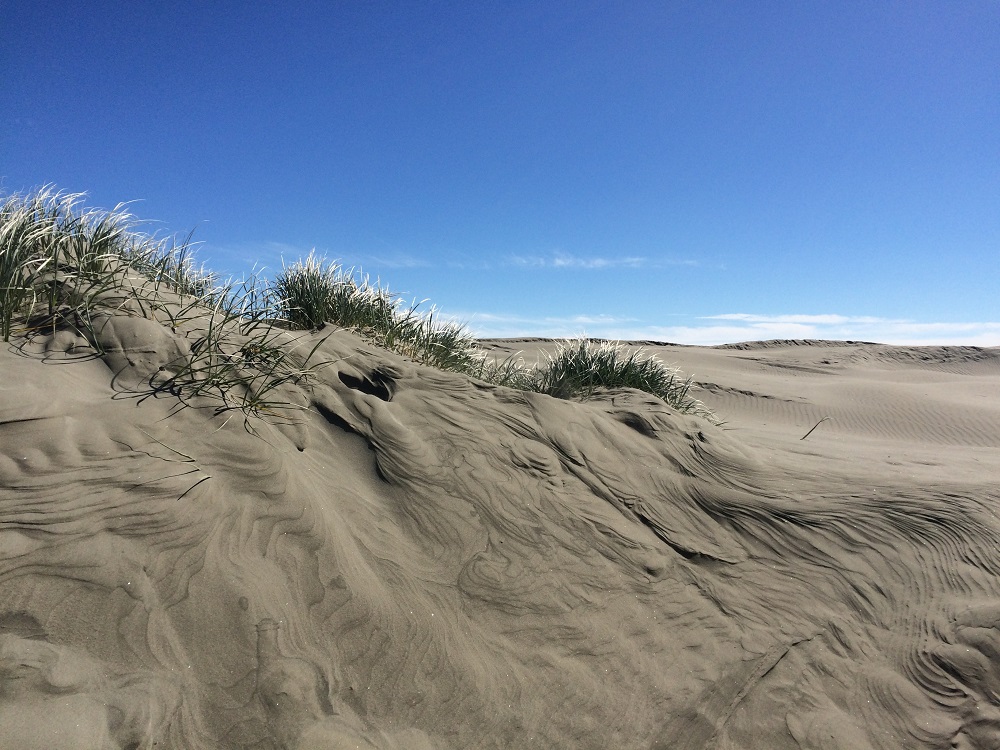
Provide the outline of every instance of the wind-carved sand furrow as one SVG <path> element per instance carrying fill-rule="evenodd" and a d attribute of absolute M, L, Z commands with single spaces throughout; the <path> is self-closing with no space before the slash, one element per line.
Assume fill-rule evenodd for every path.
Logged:
<path fill-rule="evenodd" d="M 47 450 L 48 463 L 36 461 L 31 493 L 19 492 L 23 508 L 5 507 L 3 542 L 24 536 L 24 512 L 36 507 L 53 522 L 44 524 L 44 536 L 30 537 L 30 546 L 4 544 L 3 581 L 6 607 L 44 607 L 45 591 L 59 592 L 60 607 L 79 608 L 78 616 L 92 622 L 101 622 L 96 600 L 123 592 L 143 614 L 139 639 L 126 647 L 131 627 L 126 624 L 118 647 L 152 657 L 146 671 L 135 672 L 122 663 L 103 667 L 121 675 L 112 697 L 100 699 L 131 718 L 116 729 L 116 737 L 133 736 L 140 742 L 150 735 L 180 745 L 197 745 L 204 741 L 199 722 L 187 706 L 188 686 L 156 668 L 165 665 L 180 667 L 189 657 L 163 612 L 177 590 L 183 590 L 200 563 L 196 555 L 187 565 L 176 555 L 165 564 L 155 548 L 179 543 L 181 536 L 196 546 L 205 534 L 198 512 L 185 520 L 165 521 L 185 486 L 176 475 L 161 476 L 165 467 L 153 458 L 124 453 L 126 472 L 99 451 L 59 450 Z M 98 436 L 62 431 L 39 443 L 59 447 L 61 442 L 107 440 Z M 140 492 L 134 492 L 138 466 L 154 479 Z M 77 720 L 96 713 L 85 701 L 74 708 Z M 73 692 L 81 698 L 95 695 L 92 684 Z M 135 684 L 139 689 L 127 697 L 119 693 L 123 684 Z M 52 719 L 50 709 L 44 709 L 57 728 L 61 719 Z M 35 426 L 44 429 L 58 426 L 51 422 Z M 110 642 L 106 653 L 114 654 L 117 648 Z M 149 717 L 141 731 L 141 716 Z M 12 654 L 21 647 L 11 643 Z M 145 546 L 154 537 L 152 550 Z M 96 695 L 106 695 L 101 688 Z"/>
<path fill-rule="evenodd" d="M 568 590 L 564 593 L 550 590 L 544 591 L 545 601 L 537 603 L 530 588 L 518 592 L 518 597 L 512 601 L 521 603 L 522 607 L 509 613 L 520 617 L 547 613 L 546 602 L 563 602 L 562 606 L 554 606 L 551 616 L 565 615 L 576 607 L 585 603 L 587 599 L 565 599 Z M 473 572 L 477 568 L 466 566 L 458 584 L 467 591 L 482 590 L 486 591 L 488 596 L 483 596 L 482 600 L 490 602 L 494 609 L 499 603 L 496 590 L 490 592 L 491 588 L 495 589 L 495 584 L 488 578 L 484 579 Z M 463 475 L 462 465 L 454 466 L 455 471 L 451 474 L 452 478 L 458 481 L 463 488 L 462 496 L 475 498 L 477 483 L 460 483 Z M 551 563 L 545 565 L 546 553 L 536 554 L 542 564 L 525 568 L 525 575 L 533 575 L 540 583 L 542 575 L 551 570 Z M 538 538 L 519 539 L 515 536 L 504 540 L 509 544 L 531 542 L 537 547 L 539 542 Z M 537 463 L 547 467 L 546 475 L 551 476 L 555 470 L 555 463 L 551 458 Z M 512 495 L 524 497 L 524 493 L 515 491 L 516 485 L 512 487 L 509 481 L 504 483 L 505 491 L 510 491 Z M 460 420 L 451 419 L 447 421 L 453 428 L 468 429 L 468 425 L 463 425 Z M 513 555 L 519 555 L 522 560 L 531 561 L 533 557 L 524 550 L 516 550 Z M 536 505 L 530 501 L 520 506 L 520 514 Z M 550 490 L 556 490 L 562 483 L 551 485 L 546 481 L 544 486 L 548 486 Z M 503 580 L 512 580 L 509 570 L 504 570 Z M 491 499 L 487 507 L 497 508 L 495 499 Z M 504 557 L 504 564 L 509 563 L 512 558 Z M 538 529 L 546 526 L 535 521 Z M 498 550 L 501 543 L 497 542 L 494 547 Z M 482 563 L 482 557 L 476 557 L 477 562 Z M 484 511 L 480 507 L 479 514 L 483 515 Z M 519 637 L 523 637 L 525 631 L 522 630 Z M 509 462 L 512 457 L 508 456 L 505 460 Z M 405 399 L 405 392 L 399 397 Z M 533 497 L 530 492 L 527 497 Z M 501 580 L 497 575 L 496 580 Z"/>
<path fill-rule="evenodd" d="M 986 549 L 997 544 L 996 532 L 977 542 L 974 537 L 983 533 L 973 531 L 973 525 L 964 523 L 959 509 L 953 509 L 956 497 L 945 497 L 938 501 L 937 513 L 925 511 L 908 517 L 909 529 L 903 524 L 905 536 L 897 539 L 924 559 L 924 566 L 934 575 L 934 571 L 950 569 L 956 561 L 957 551 L 973 537 L 973 547 Z M 744 540 L 749 537 L 768 542 L 773 565 L 783 560 L 796 559 L 799 563 L 810 558 L 801 551 L 790 556 L 788 545 L 795 537 L 788 534 L 762 533 L 763 529 L 745 525 L 745 521 L 738 521 Z M 850 544 L 856 554 L 872 548 L 869 542 L 896 536 L 896 527 L 880 522 L 880 509 L 873 508 L 864 523 L 869 531 Z M 880 608 L 872 608 L 882 595 L 864 594 L 864 600 L 854 600 L 856 610 L 869 612 L 867 619 L 876 624 L 881 621 L 883 627 L 893 626 L 891 601 L 887 600 Z M 952 590 L 957 595 L 967 595 L 972 590 L 965 579 L 954 581 L 946 576 L 924 579 L 923 588 Z M 897 598 L 916 606 L 918 615 L 920 607 L 932 605 L 917 589 L 897 594 Z M 926 689 L 941 690 L 940 671 L 928 677 L 925 669 L 912 676 Z M 842 522 L 834 526 L 840 529 L 833 539 L 842 538 L 841 545 L 856 534 L 852 524 Z M 794 515 L 795 525 L 788 530 L 809 528 L 809 513 L 798 512 Z M 834 601 L 851 602 L 853 595 L 843 590 L 831 597 Z M 805 582 L 809 582 L 808 568 L 799 567 L 796 574 Z M 849 579 L 841 584 L 858 593 L 862 591 Z M 844 515 L 844 519 L 860 520 L 857 513 L 862 507 Z M 751 556 L 757 557 L 763 552 L 751 544 L 749 548 Z M 778 604 L 781 611 L 791 614 L 796 607 Z M 875 579 L 880 566 L 876 566 L 864 577 Z M 814 559 L 811 564 L 821 562 L 828 571 L 831 567 L 828 562 Z M 753 511 L 758 523 L 767 519 Z M 915 580 L 911 578 L 905 584 L 912 589 Z M 851 575 L 856 579 L 861 570 L 854 570 Z M 829 518 L 821 525 L 830 528 Z M 881 535 L 875 531 L 880 524 L 882 528 Z M 739 519 L 741 514 L 737 513 L 732 516 Z M 896 570 L 905 569 L 899 565 Z"/>

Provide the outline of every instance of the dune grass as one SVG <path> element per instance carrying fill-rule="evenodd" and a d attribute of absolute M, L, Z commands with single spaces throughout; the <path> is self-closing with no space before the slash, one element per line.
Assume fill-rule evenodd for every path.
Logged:
<path fill-rule="evenodd" d="M 345 269 L 336 262 L 330 262 L 310 254 L 307 258 L 284 268 L 274 281 L 274 288 L 281 318 L 294 328 L 318 328 L 327 323 L 352 329 L 382 347 L 407 356 L 421 363 L 447 370 L 467 372 L 479 366 L 481 357 L 474 339 L 464 327 L 449 321 L 442 321 L 436 308 L 420 311 L 420 303 L 404 303 L 403 299 L 378 283 L 372 283 L 369 277 Z"/>
<path fill-rule="evenodd" d="M 83 195 L 57 192 L 47 187 L 27 196 L 11 195 L 0 202 L 0 334 L 7 343 L 18 324 L 21 336 L 46 328 L 85 323 L 96 306 L 112 306 L 116 293 L 119 305 L 125 296 L 154 302 L 161 285 L 175 292 L 203 298 L 215 288 L 215 277 L 194 267 L 187 242 L 178 246 L 172 238 L 159 240 L 136 231 L 138 224 L 122 203 L 110 212 L 81 208 Z M 130 275 L 140 275 L 144 283 L 140 290 L 128 282 Z"/>
<path fill-rule="evenodd" d="M 538 371 L 537 390 L 561 398 L 586 398 L 599 389 L 633 388 L 655 395 L 681 413 L 692 414 L 713 419 L 713 414 L 704 404 L 690 395 L 693 384 L 690 377 L 684 378 L 678 369 L 669 367 L 653 355 L 647 356 L 641 348 L 631 349 L 619 342 L 592 342 L 586 338 L 564 343 Z"/>
<path fill-rule="evenodd" d="M 5 343 L 10 340 L 15 322 L 20 320 L 27 329 L 55 322 L 61 317 L 70 317 L 87 308 L 90 302 L 100 294 L 116 288 L 118 280 L 112 266 L 120 244 L 127 241 L 127 216 L 75 210 L 82 196 L 58 194 L 47 189 L 32 196 L 7 198 L 0 206 L 0 330 Z"/>
<path fill-rule="evenodd" d="M 316 347 L 304 357 L 292 353 L 288 330 L 317 330 L 328 324 L 353 330 L 373 343 L 426 365 L 463 374 L 492 384 L 565 398 L 588 398 L 599 389 L 636 388 L 655 395 L 680 412 L 714 419 L 710 411 L 690 394 L 692 382 L 655 358 L 620 344 L 585 340 L 568 341 L 546 360 L 532 367 L 516 356 L 502 360 L 483 350 L 466 327 L 443 317 L 436 308 L 421 309 L 422 303 L 406 301 L 377 282 L 313 254 L 284 268 L 271 282 L 258 275 L 222 283 L 216 275 L 194 264 L 191 240 L 159 239 L 139 231 L 140 225 L 122 203 L 110 212 L 82 208 L 83 195 L 62 193 L 46 187 L 29 195 L 9 195 L 0 204 L 0 334 L 5 342 L 69 328 L 86 338 L 100 355 L 96 325 L 110 311 L 153 319 L 190 341 L 189 355 L 150 386 L 176 394 L 182 406 L 213 398 L 219 411 L 239 410 L 249 417 L 275 413 L 283 407 L 278 394 L 285 383 L 308 381 L 316 365 L 309 364 Z"/>
<path fill-rule="evenodd" d="M 302 408 L 281 395 L 283 385 L 309 383 L 318 369 L 328 363 L 310 363 L 324 339 L 320 339 L 303 356 L 297 339 L 268 317 L 272 305 L 267 301 L 268 293 L 257 276 L 238 282 L 227 282 L 182 305 L 163 309 L 173 331 L 182 332 L 190 343 L 187 357 L 158 374 L 150 381 L 151 389 L 143 398 L 166 391 L 178 399 L 179 409 L 209 401 L 216 414 L 239 412 L 244 415 L 244 425 L 248 431 L 255 432 L 249 417 L 283 420 L 288 411 Z"/>
<path fill-rule="evenodd" d="M 138 224 L 122 204 L 108 212 L 80 209 L 82 195 L 60 193 L 45 187 L 29 196 L 13 195 L 0 202 L 0 333 L 5 342 L 69 330 L 89 341 L 94 355 L 103 355 L 101 329 L 113 314 L 135 315 L 158 322 L 188 341 L 185 360 L 172 363 L 149 382 L 148 394 L 171 392 L 182 406 L 212 402 L 217 412 L 240 411 L 249 430 L 249 417 L 274 417 L 293 406 L 277 395 L 284 384 L 308 379 L 318 365 L 309 363 L 316 348 L 301 357 L 286 331 L 268 318 L 273 310 L 271 290 L 256 277 L 220 284 L 216 276 L 194 265 L 189 238 L 178 244 L 173 238 L 157 239 L 137 231 Z"/>
<path fill-rule="evenodd" d="M 712 418 L 711 411 L 691 395 L 692 381 L 640 349 L 629 350 L 624 344 L 583 339 L 567 342 L 546 361 L 533 368 L 516 357 L 503 360 L 488 357 L 465 327 L 450 321 L 442 322 L 435 308 L 420 313 L 418 304 L 407 305 L 381 285 L 312 254 L 305 260 L 284 268 L 274 283 L 284 319 L 295 327 L 318 328 L 326 322 L 353 329 L 382 346 L 439 369 L 461 372 L 487 382 L 523 390 L 535 391 L 561 398 L 588 398 L 598 389 L 634 388 L 653 394 L 681 412 Z"/>

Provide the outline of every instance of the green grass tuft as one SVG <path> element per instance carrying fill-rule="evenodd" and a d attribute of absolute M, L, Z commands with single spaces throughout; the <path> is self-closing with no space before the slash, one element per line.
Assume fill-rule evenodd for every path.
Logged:
<path fill-rule="evenodd" d="M 6 343 L 15 332 L 26 334 L 59 326 L 85 327 L 98 303 L 108 307 L 117 293 L 119 304 L 127 296 L 142 297 L 127 281 L 130 274 L 139 274 L 154 287 L 147 292 L 152 302 L 161 286 L 179 293 L 205 297 L 214 287 L 214 277 L 193 267 L 188 241 L 178 246 L 173 240 L 159 240 L 136 231 L 137 223 L 122 203 L 110 212 L 81 208 L 82 194 L 61 193 L 46 186 L 32 194 L 7 196 L 0 205 L 0 334 Z"/>
<path fill-rule="evenodd" d="M 623 344 L 615 342 L 592 342 L 586 339 L 566 342 L 538 371 L 537 390 L 561 398 L 588 398 L 598 389 L 633 388 L 655 395 L 681 413 L 710 417 L 711 413 L 706 406 L 690 395 L 692 378 L 684 378 L 677 369 L 666 366 L 656 356 L 646 356 L 641 348 L 630 350 Z"/>
<path fill-rule="evenodd" d="M 478 367 L 481 355 L 471 334 L 461 325 L 442 319 L 434 307 L 422 313 L 419 303 L 404 304 L 401 298 L 367 277 L 347 270 L 335 262 L 329 262 L 311 253 L 305 260 L 283 268 L 273 284 L 281 317 L 294 328 L 317 329 L 327 323 L 354 330 L 378 345 L 409 357 L 421 363 L 447 370 L 467 372 Z"/>

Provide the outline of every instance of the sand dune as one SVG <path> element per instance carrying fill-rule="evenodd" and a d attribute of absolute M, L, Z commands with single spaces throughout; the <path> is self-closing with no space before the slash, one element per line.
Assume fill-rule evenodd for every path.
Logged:
<path fill-rule="evenodd" d="M 102 328 L 106 354 L 94 357 L 86 341 L 38 335 L 28 347 L 0 352 L 0 608 L 0 746 L 14 748 L 720 748 L 1000 748 L 1000 350 L 970 348 L 899 348 L 851 342 L 768 342 L 709 348 L 649 344 L 648 349 L 692 374 L 723 426 L 676 414 L 660 401 L 637 391 L 608 392 L 584 404 L 508 390 L 413 364 L 341 331 L 288 335 L 288 347 L 318 347 L 316 381 L 284 385 L 283 400 L 301 407 L 250 422 L 208 399 L 179 410 L 176 396 L 148 387 L 189 345 L 185 336 L 140 319 L 116 316 Z M 489 341 L 497 351 L 534 355 L 555 345 L 541 340 Z"/>

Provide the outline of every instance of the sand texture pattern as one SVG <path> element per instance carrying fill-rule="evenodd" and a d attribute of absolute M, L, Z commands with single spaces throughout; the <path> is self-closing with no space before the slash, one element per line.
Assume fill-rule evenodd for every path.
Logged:
<path fill-rule="evenodd" d="M 97 326 L 103 355 L 87 341 L 41 334 L 0 354 L 0 747 L 62 749 L 526 748 L 799 749 L 1000 748 L 1000 352 L 994 349 L 908 348 L 825 342 L 772 342 L 717 348 L 652 346 L 650 350 L 695 376 L 701 397 L 726 424 L 683 416 L 641 391 L 616 391 L 579 403 L 497 387 L 410 363 L 342 331 L 287 334 L 288 347 L 317 347 L 313 380 L 282 385 L 281 399 L 298 407 L 250 419 L 203 396 L 179 409 L 178 393 L 154 386 L 190 348 L 190 334 L 122 313 Z M 496 350 L 551 350 L 551 341 L 496 341 Z"/>

